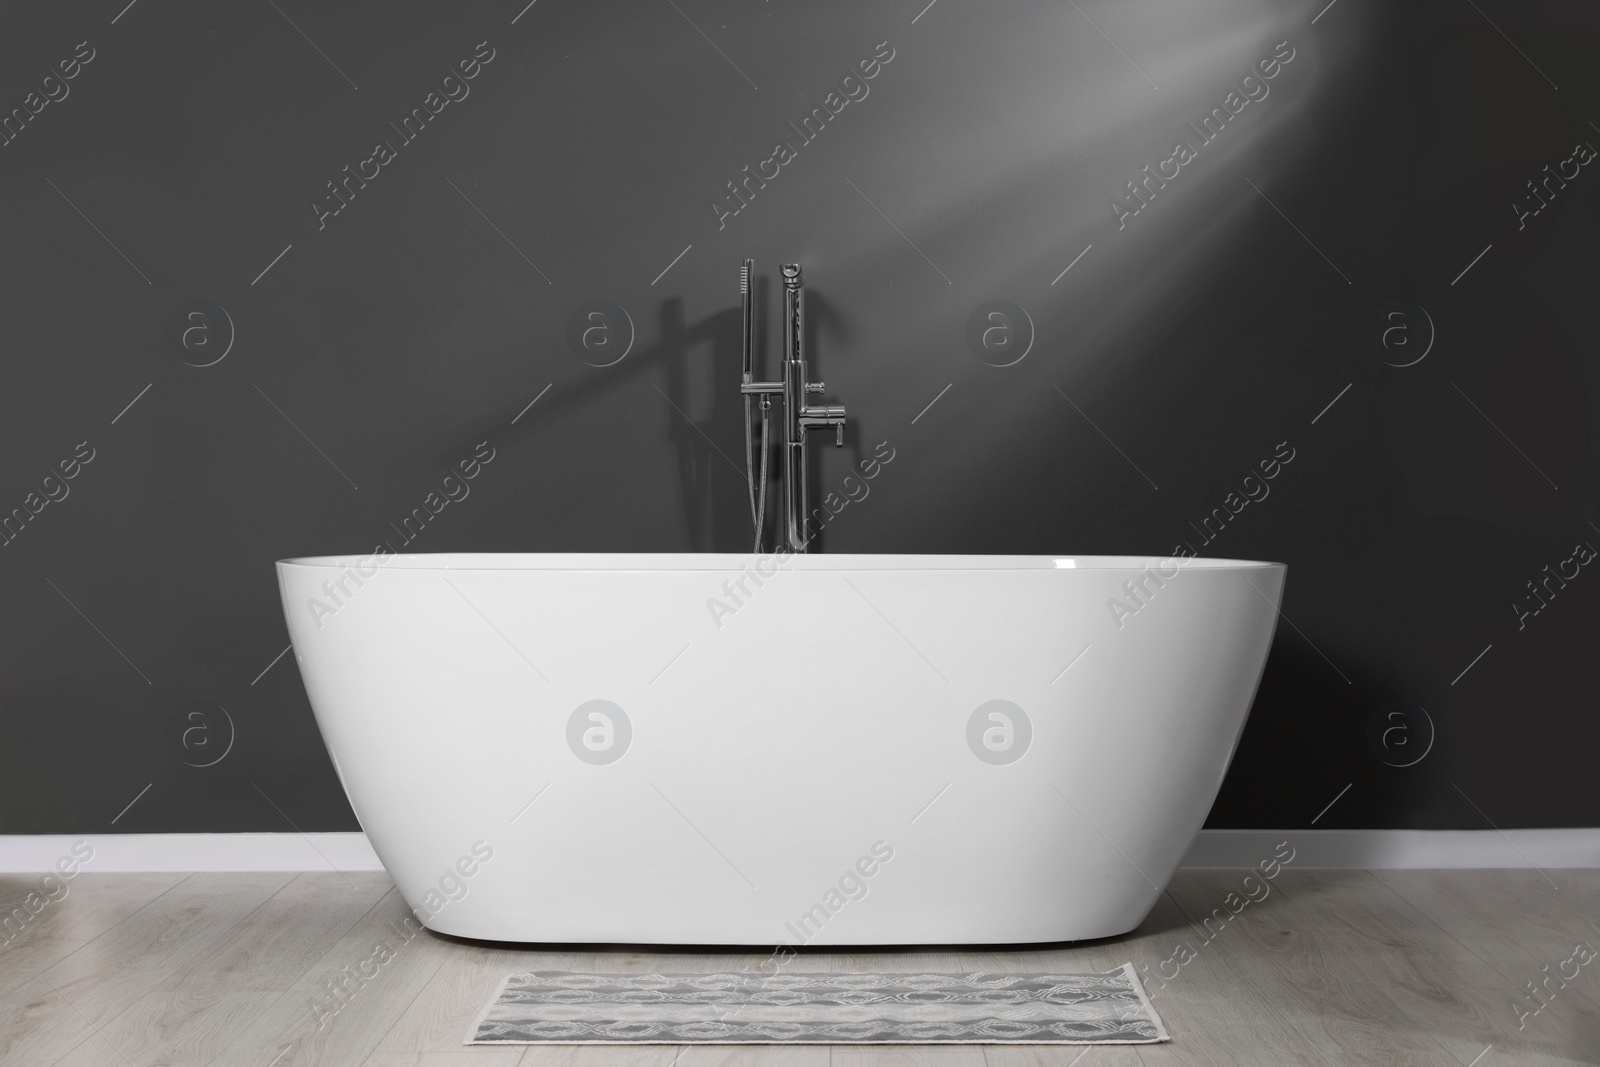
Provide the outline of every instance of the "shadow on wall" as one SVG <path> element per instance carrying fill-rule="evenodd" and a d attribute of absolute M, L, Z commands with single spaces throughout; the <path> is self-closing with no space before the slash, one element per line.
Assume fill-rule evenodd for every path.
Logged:
<path fill-rule="evenodd" d="M 599 366 L 553 388 L 550 396 L 540 402 L 540 417 L 515 426 L 509 437 L 509 445 L 527 442 L 648 377 L 672 412 L 664 440 L 675 451 L 682 513 L 691 552 L 747 552 L 752 546 L 752 525 L 742 457 L 717 444 L 742 441 L 743 402 L 737 388 L 742 371 L 741 318 L 737 305 L 686 323 L 683 298 L 673 296 L 657 304 L 658 341 L 606 366 Z M 850 330 L 834 304 L 818 295 L 806 295 L 805 351 L 810 377 L 817 379 L 819 339 L 825 330 L 835 343 L 848 343 Z M 767 458 L 769 469 L 765 545 L 773 545 L 780 530 L 783 405 L 774 401 L 770 416 Z M 778 380 L 781 355 L 768 336 L 782 313 L 768 314 L 769 280 L 756 279 L 756 378 Z M 490 431 L 480 427 L 438 456 L 444 466 Z M 845 438 L 852 468 L 860 458 L 860 441 L 852 423 L 847 425 Z M 809 499 L 819 501 L 820 465 L 813 462 L 808 469 Z M 759 409 L 752 406 L 753 448 L 760 448 Z M 807 448 L 833 447 L 831 436 L 814 435 Z M 726 476 L 715 471 L 719 463 L 731 468 Z"/>

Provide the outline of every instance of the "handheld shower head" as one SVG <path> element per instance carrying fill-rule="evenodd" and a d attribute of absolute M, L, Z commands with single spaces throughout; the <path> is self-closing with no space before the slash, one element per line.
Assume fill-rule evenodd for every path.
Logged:
<path fill-rule="evenodd" d="M 742 309 L 742 333 L 741 337 L 742 357 L 742 381 L 747 384 L 753 381 L 754 339 L 754 327 L 751 285 L 751 276 L 753 268 L 753 259 L 746 258 L 741 265 L 740 274 L 740 286 Z"/>

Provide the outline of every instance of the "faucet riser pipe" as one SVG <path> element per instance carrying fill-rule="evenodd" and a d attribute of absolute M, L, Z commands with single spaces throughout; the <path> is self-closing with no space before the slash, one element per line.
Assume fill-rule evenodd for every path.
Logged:
<path fill-rule="evenodd" d="M 792 552 L 807 552 L 807 540 L 805 530 L 805 521 L 808 509 L 807 489 L 808 477 L 805 445 L 803 440 L 785 446 L 786 537 Z"/>
<path fill-rule="evenodd" d="M 783 264 L 780 270 L 784 281 L 784 336 L 782 378 L 784 391 L 786 534 L 791 551 L 806 552 L 806 539 L 803 535 L 803 524 L 808 511 L 808 501 L 805 453 L 805 432 L 800 423 L 806 395 L 804 351 L 804 299 L 803 282 L 798 264 Z"/>

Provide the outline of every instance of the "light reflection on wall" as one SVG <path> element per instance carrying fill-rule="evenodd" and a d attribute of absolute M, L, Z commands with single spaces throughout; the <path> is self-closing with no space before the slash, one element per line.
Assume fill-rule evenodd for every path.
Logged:
<path fill-rule="evenodd" d="M 897 56 L 857 115 L 840 115 L 838 141 L 812 149 L 815 172 L 772 194 L 773 205 L 755 201 L 739 224 L 754 255 L 804 260 L 818 308 L 818 360 L 874 441 L 908 422 L 946 382 L 955 382 L 941 415 L 968 429 L 928 433 L 926 461 L 906 465 L 907 488 L 894 516 L 880 512 L 873 528 L 896 537 L 938 508 L 955 483 L 993 481 L 1007 457 L 1029 456 L 1041 418 L 1065 418 L 1069 408 L 1047 414 L 1025 406 L 1056 383 L 1092 394 L 1111 379 L 1142 380 L 1147 395 L 1173 354 L 1159 343 L 1172 326 L 1169 311 L 1210 274 L 1246 220 L 1274 211 L 1245 179 L 1272 195 L 1273 182 L 1306 162 L 1278 151 L 1276 135 L 1301 121 L 1321 79 L 1311 16 L 1264 0 L 1144 1 L 1131 4 L 1019 5 L 1000 12 L 935 8 L 896 41 Z M 988 298 L 1007 298 L 1029 309 L 1038 338 L 1026 362 L 1000 372 L 980 365 L 961 342 L 967 312 Z M 1172 157 L 1179 141 L 1195 151 L 1170 180 L 1143 185 L 1147 206 L 1119 221 L 1114 199 L 1136 204 L 1127 183 Z M 979 412 L 985 431 L 976 438 L 962 415 Z M 1077 475 L 1057 468 L 1051 486 L 1072 486 Z M 1018 411 L 1015 419 L 992 419 L 996 407 Z M 1302 249 L 1284 247 L 1297 267 Z"/>

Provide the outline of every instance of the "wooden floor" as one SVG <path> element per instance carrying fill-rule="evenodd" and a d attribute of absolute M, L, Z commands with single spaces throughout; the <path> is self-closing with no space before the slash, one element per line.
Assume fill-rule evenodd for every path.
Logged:
<path fill-rule="evenodd" d="M 716 1064 L 948 1067 L 1306 1064 L 1550 1065 L 1600 1063 L 1600 958 L 1583 966 L 1574 946 L 1600 949 L 1600 871 L 1379 871 L 1283 869 L 1261 900 L 1242 906 L 1245 871 L 1183 870 L 1140 930 L 1119 939 L 1017 950 L 807 951 L 786 970 L 1101 971 L 1131 960 L 1147 980 L 1173 1041 L 1157 1046 L 696 1047 L 463 1047 L 464 1030 L 506 973 L 518 970 L 738 970 L 759 968 L 767 954 L 562 947 L 540 950 L 460 942 L 423 932 L 403 941 L 392 926 L 408 911 L 385 874 L 83 874 L 0 949 L 0 1063 L 84 1067 L 177 1065 L 431 1067 L 604 1064 L 700 1067 Z M 312 1004 L 344 968 L 372 975 L 342 1010 L 319 1019 Z M 0 905 L 10 908 L 37 886 L 36 878 L 0 875 Z M 1537 1012 L 1526 983 L 1546 980 L 1548 1006 Z M 367 963 L 385 940 L 393 956 Z"/>

